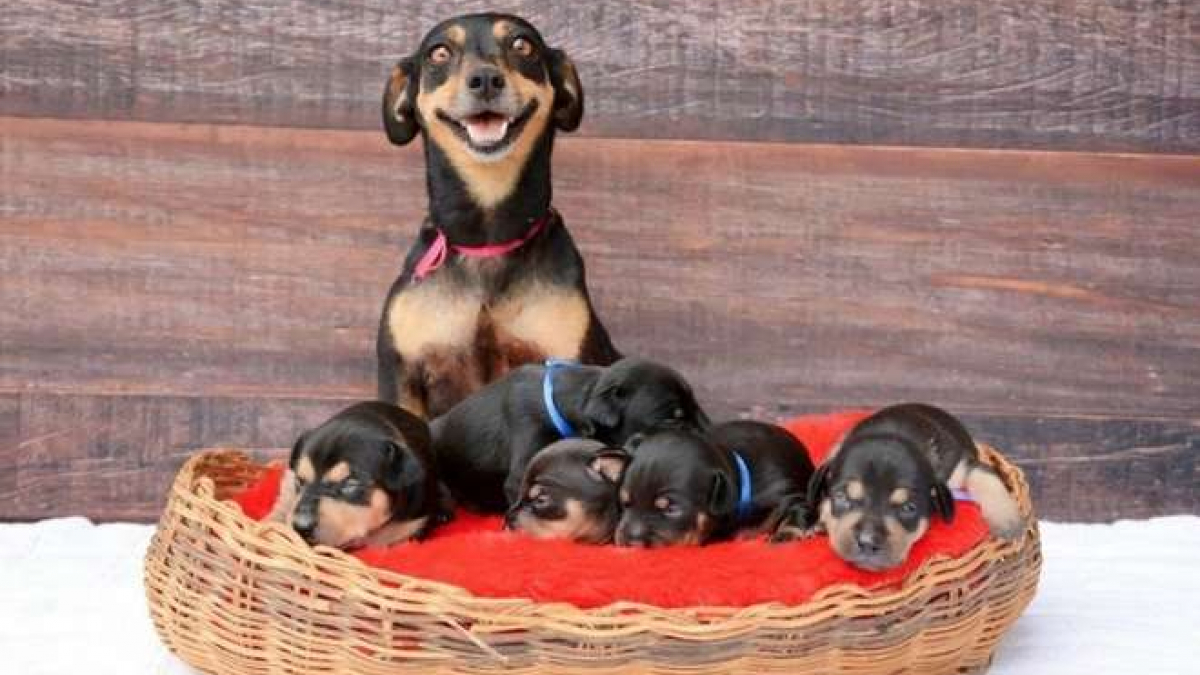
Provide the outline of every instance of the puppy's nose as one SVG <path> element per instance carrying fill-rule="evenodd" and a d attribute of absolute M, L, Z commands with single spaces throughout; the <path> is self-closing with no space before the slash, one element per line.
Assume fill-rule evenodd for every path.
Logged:
<path fill-rule="evenodd" d="M 621 532 L 620 544 L 624 546 L 639 547 L 647 547 L 649 544 L 648 530 L 643 524 L 637 523 L 627 525 Z"/>
<path fill-rule="evenodd" d="M 311 540 L 315 531 L 316 525 L 316 519 L 313 514 L 299 513 L 294 516 L 292 524 L 293 528 L 301 537 L 307 541 Z"/>
<path fill-rule="evenodd" d="M 483 66 L 474 71 L 468 78 L 468 89 L 477 96 L 484 100 L 490 100 L 499 95 L 506 85 L 504 74 L 497 68 L 490 66 Z"/>
<path fill-rule="evenodd" d="M 870 555 L 874 555 L 880 553 L 884 547 L 884 538 L 880 532 L 873 528 L 866 528 L 859 532 L 856 537 L 856 543 L 862 553 Z"/>

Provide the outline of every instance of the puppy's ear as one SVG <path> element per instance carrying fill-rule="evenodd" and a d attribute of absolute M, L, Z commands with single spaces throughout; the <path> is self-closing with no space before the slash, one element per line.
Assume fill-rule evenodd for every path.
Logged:
<path fill-rule="evenodd" d="M 626 395 L 623 389 L 619 384 L 611 383 L 601 383 L 594 388 L 583 407 L 583 413 L 592 423 L 602 428 L 616 428 L 621 422 L 625 403 Z"/>
<path fill-rule="evenodd" d="M 630 460 L 630 455 L 620 448 L 604 448 L 596 451 L 588 466 L 589 474 L 595 474 L 595 478 L 619 485 L 623 473 Z"/>
<path fill-rule="evenodd" d="M 402 501 L 397 505 L 393 500 L 393 509 L 398 513 L 417 514 L 422 510 L 427 498 L 426 487 L 429 477 L 427 468 L 412 450 L 393 441 L 387 441 L 385 448 L 387 455 L 387 474 L 383 484 L 393 496 L 399 495 Z"/>
<path fill-rule="evenodd" d="M 548 61 L 551 81 L 554 89 L 553 119 L 557 129 L 566 132 L 575 131 L 581 123 L 584 107 L 584 93 L 574 63 L 564 51 L 559 49 L 550 49 Z"/>
<path fill-rule="evenodd" d="M 736 498 L 731 484 L 727 477 L 721 471 L 713 471 L 708 498 L 708 509 L 713 516 L 720 517 L 730 514 L 736 509 Z"/>
<path fill-rule="evenodd" d="M 393 68 L 384 91 L 382 109 L 383 122 L 387 136 L 392 143 L 401 146 L 410 142 L 416 135 L 419 129 L 415 108 L 417 81 L 415 58 L 409 57 L 399 61 Z"/>
<path fill-rule="evenodd" d="M 825 463 L 816 469 L 810 478 L 807 490 L 807 502 L 809 511 L 814 517 L 819 511 L 821 501 L 825 498 L 828 491 L 828 484 L 829 464 Z"/>
<path fill-rule="evenodd" d="M 934 508 L 944 521 L 948 523 L 953 522 L 955 514 L 955 504 L 953 494 L 947 485 L 939 482 L 931 490 L 931 498 Z"/>

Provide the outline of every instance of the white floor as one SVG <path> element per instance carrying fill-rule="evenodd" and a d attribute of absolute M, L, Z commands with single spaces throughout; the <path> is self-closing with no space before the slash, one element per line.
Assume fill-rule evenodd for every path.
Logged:
<path fill-rule="evenodd" d="M 1039 595 L 1001 645 L 991 675 L 1200 675 L 1200 517 L 1178 517 L 1103 525 L 1043 525 L 1045 565 Z M 72 518 L 29 524 L 0 524 L 0 672 L 16 675 L 192 675 L 192 671 L 160 647 L 146 613 L 141 583 L 141 558 L 152 529 L 148 526 L 121 524 L 95 526 L 83 519 Z"/>

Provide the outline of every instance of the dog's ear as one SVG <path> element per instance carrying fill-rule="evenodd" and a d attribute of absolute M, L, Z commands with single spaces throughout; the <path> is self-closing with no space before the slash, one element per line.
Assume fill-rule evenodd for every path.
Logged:
<path fill-rule="evenodd" d="M 603 448 L 596 451 L 588 465 L 589 475 L 594 474 L 595 479 L 604 480 L 614 484 L 620 484 L 623 473 L 630 460 L 630 455 L 620 448 Z"/>
<path fill-rule="evenodd" d="M 708 497 L 708 510 L 714 517 L 721 517 L 732 513 L 736 507 L 736 500 L 732 486 L 725 474 L 720 471 L 713 471 Z"/>
<path fill-rule="evenodd" d="M 626 401 L 627 395 L 620 383 L 602 383 L 597 384 L 589 395 L 583 407 L 583 415 L 598 427 L 611 429 L 617 427 L 621 422 Z"/>
<path fill-rule="evenodd" d="M 412 514 L 420 513 L 427 499 L 426 488 L 429 478 L 427 467 L 419 459 L 414 451 L 393 441 L 388 440 L 385 446 L 387 457 L 387 474 L 383 484 L 391 494 L 401 496 L 402 503 L 397 505 L 393 499 L 393 509 L 398 513 L 406 512 Z"/>
<path fill-rule="evenodd" d="M 402 146 L 410 142 L 416 135 L 419 129 L 415 106 L 417 83 L 416 61 L 412 56 L 399 61 L 393 68 L 384 91 L 382 109 L 384 128 L 388 138 L 394 144 Z"/>
<path fill-rule="evenodd" d="M 549 71 L 555 94 L 553 108 L 554 123 L 559 130 L 566 132 L 575 131 L 580 125 L 584 109 L 584 92 L 574 64 L 568 55 L 562 49 L 551 49 L 549 53 Z"/>
<path fill-rule="evenodd" d="M 297 462 L 299 460 L 303 445 L 307 438 L 310 432 L 306 431 L 301 433 L 295 442 L 291 451 L 288 462 L 288 468 L 294 470 Z"/>
<path fill-rule="evenodd" d="M 949 487 L 944 483 L 939 482 L 931 488 L 931 499 L 935 510 L 942 518 L 945 522 L 949 523 L 953 521 L 955 514 L 955 504 L 953 494 Z"/>
<path fill-rule="evenodd" d="M 825 463 L 816 469 L 810 478 L 807 489 L 807 503 L 810 514 L 814 517 L 819 511 L 821 501 L 825 498 L 828 491 L 828 484 L 829 464 Z"/>

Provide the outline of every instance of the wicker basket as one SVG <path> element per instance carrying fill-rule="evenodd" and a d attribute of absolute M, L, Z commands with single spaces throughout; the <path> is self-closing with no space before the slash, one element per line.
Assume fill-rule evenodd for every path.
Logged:
<path fill-rule="evenodd" d="M 1035 520 L 1021 540 L 1006 543 L 990 539 L 960 558 L 933 558 L 898 587 L 868 591 L 846 585 L 827 588 L 803 605 L 762 604 L 743 608 L 696 608 L 670 610 L 625 602 L 587 611 L 567 604 L 475 597 L 463 589 L 372 568 L 339 551 L 322 547 L 314 550 L 280 525 L 255 522 L 226 498 L 256 481 L 264 469 L 236 450 L 215 450 L 199 453 L 179 472 L 146 559 L 145 582 L 152 619 L 163 642 L 193 668 L 221 675 L 347 673 L 366 675 L 404 673 L 702 673 L 940 674 L 977 672 L 987 667 L 997 642 L 1034 596 L 1042 558 Z M 1032 516 L 1027 486 L 1020 471 L 992 450 L 984 448 L 1018 498 L 1025 514 Z"/>

